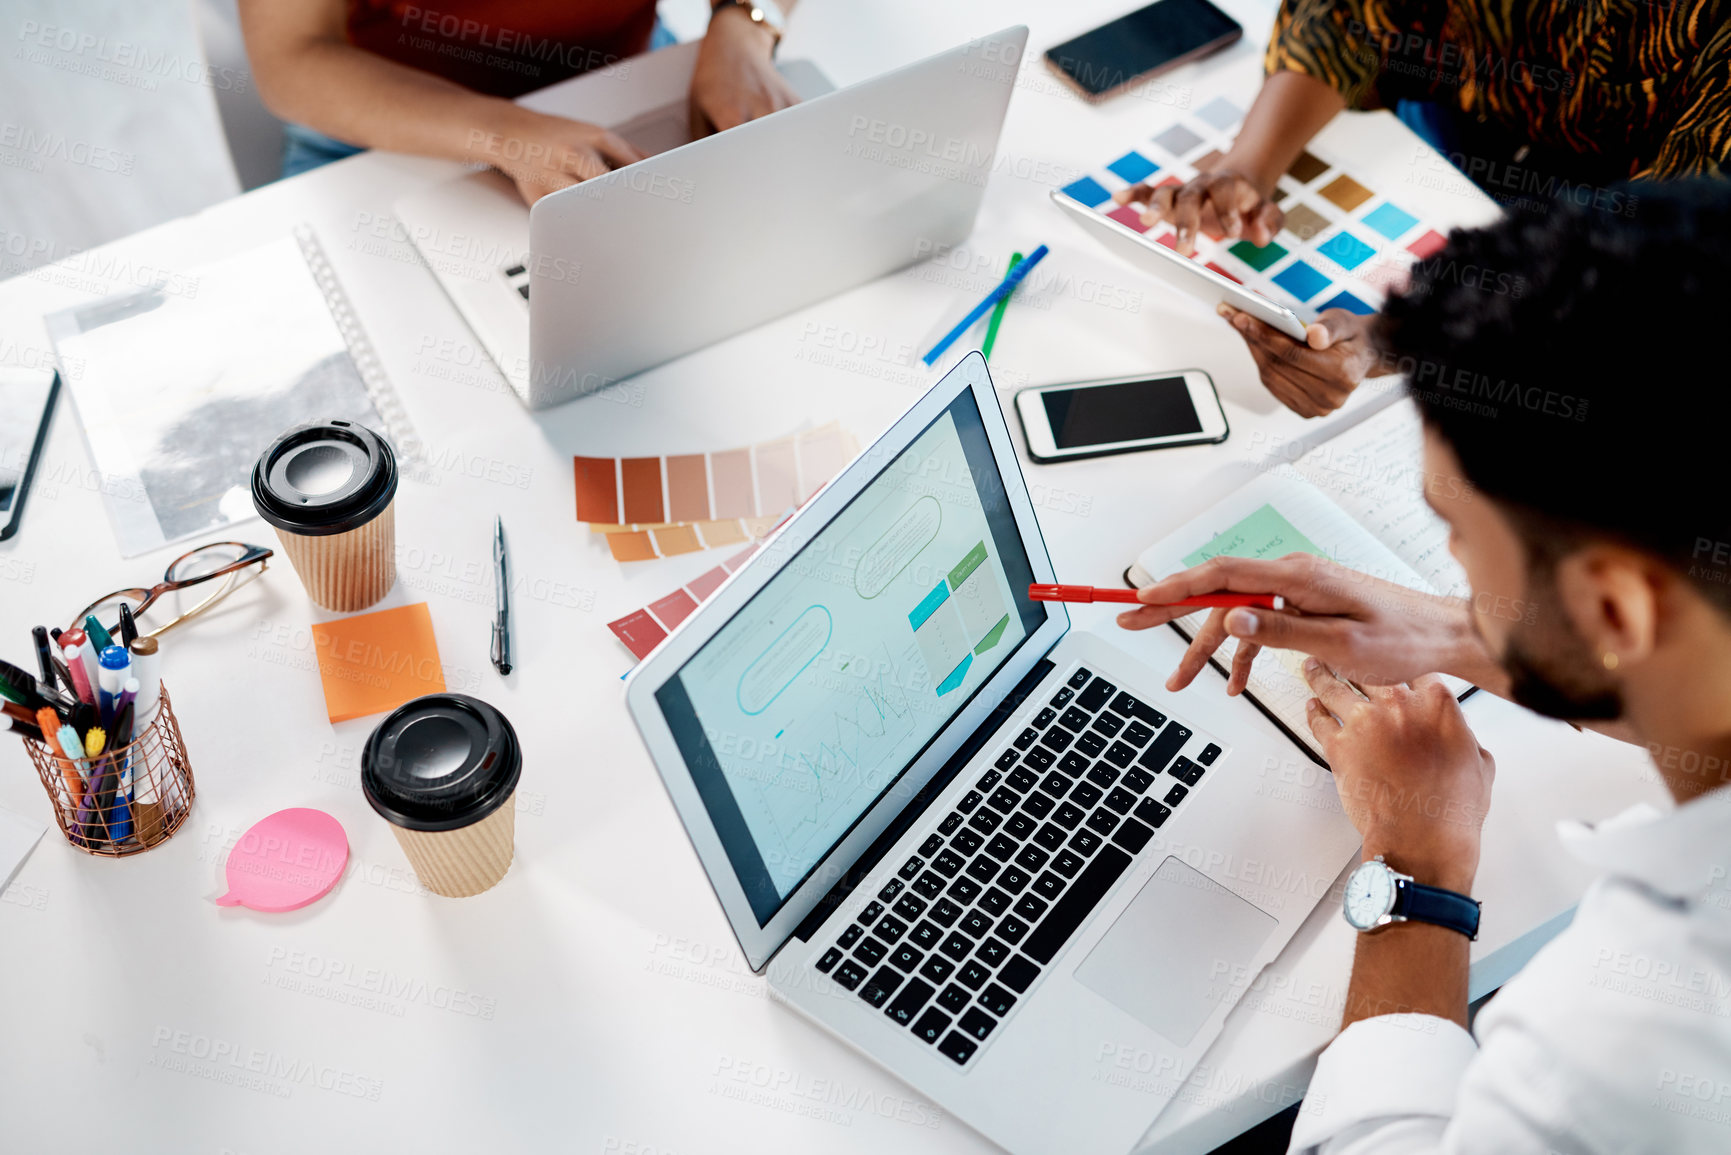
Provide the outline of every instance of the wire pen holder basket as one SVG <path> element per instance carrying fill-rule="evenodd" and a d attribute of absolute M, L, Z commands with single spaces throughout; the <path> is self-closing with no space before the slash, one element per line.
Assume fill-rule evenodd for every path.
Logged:
<path fill-rule="evenodd" d="M 27 738 L 23 741 L 50 800 L 59 826 L 70 845 L 97 856 L 120 857 L 144 851 L 166 840 L 186 821 L 194 796 L 194 779 L 167 688 L 163 685 L 155 714 L 130 743 L 78 761 L 66 759 L 42 742 Z"/>

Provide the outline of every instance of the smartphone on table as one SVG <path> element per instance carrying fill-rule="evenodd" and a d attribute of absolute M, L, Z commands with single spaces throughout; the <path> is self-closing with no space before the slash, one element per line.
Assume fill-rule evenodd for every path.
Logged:
<path fill-rule="evenodd" d="M 1205 372 L 1193 369 L 1158 375 L 1138 375 L 1030 388 L 1016 394 L 1015 405 L 1033 461 L 1051 463 L 1151 449 L 1222 442 L 1229 434 L 1229 425 L 1213 382 Z"/>
<path fill-rule="evenodd" d="M 1100 101 L 1140 81 L 1207 55 L 1234 42 L 1242 36 L 1242 26 L 1207 0 L 1161 0 L 1049 49 L 1044 55 L 1047 64 L 1087 100 Z"/>

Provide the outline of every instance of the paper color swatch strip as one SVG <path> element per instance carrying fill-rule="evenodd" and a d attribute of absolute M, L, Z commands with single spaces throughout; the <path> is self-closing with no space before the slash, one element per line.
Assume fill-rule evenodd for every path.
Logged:
<path fill-rule="evenodd" d="M 447 689 L 427 603 L 418 603 L 312 625 L 312 633 L 330 721 L 334 723 L 390 710 L 416 697 Z"/>
<path fill-rule="evenodd" d="M 762 539 L 779 521 L 778 516 L 717 521 L 711 520 L 640 525 L 590 525 L 591 530 L 603 536 L 615 560 L 624 562 L 666 557 Z"/>
<path fill-rule="evenodd" d="M 780 516 L 801 503 L 843 468 L 857 450 L 857 442 L 835 422 L 794 436 L 721 452 L 655 457 L 619 458 L 574 457 L 577 517 L 578 521 L 615 526 L 637 523 L 657 526 Z"/>
<path fill-rule="evenodd" d="M 1266 247 L 1214 237 L 1199 238 L 1195 258 L 1210 268 L 1297 312 L 1307 322 L 1331 307 L 1367 314 L 1379 309 L 1386 293 L 1404 285 L 1412 265 L 1435 254 L 1445 238 L 1406 208 L 1308 149 L 1279 178 L 1276 198 L 1286 217 L 1282 229 Z M 1067 194 L 1141 233 L 1140 209 L 1112 204 L 1116 190 L 1145 181 L 1157 186 L 1185 182 L 1210 165 L 1237 134 L 1244 114 L 1237 103 L 1219 96 L 1064 189 Z M 1150 231 L 1157 241 L 1175 248 L 1175 232 L 1162 221 Z"/>
<path fill-rule="evenodd" d="M 755 543 L 667 595 L 641 608 L 608 623 L 608 627 L 637 659 L 643 659 L 728 578 L 761 548 Z"/>

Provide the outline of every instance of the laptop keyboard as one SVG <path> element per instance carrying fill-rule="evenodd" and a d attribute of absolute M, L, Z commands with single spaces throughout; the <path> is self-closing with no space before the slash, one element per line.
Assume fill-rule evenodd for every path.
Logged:
<path fill-rule="evenodd" d="M 1090 672 L 1079 668 L 1012 742 L 817 962 L 816 968 L 959 1065 L 966 1065 L 1026 996 L 1033 984 L 1222 752 L 1211 742 L 1192 758 L 1179 756 L 1193 731 Z"/>

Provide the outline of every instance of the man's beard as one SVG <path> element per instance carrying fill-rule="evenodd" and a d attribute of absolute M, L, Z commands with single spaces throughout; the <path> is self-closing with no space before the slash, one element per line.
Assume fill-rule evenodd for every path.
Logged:
<path fill-rule="evenodd" d="M 1615 720 L 1623 716 L 1624 702 L 1617 684 L 1602 672 L 1603 660 L 1596 660 L 1583 641 L 1559 612 L 1554 618 L 1556 625 L 1548 644 L 1534 645 L 1519 627 L 1511 633 L 1500 663 L 1511 678 L 1510 696 L 1513 701 L 1541 715 L 1567 721 Z"/>

